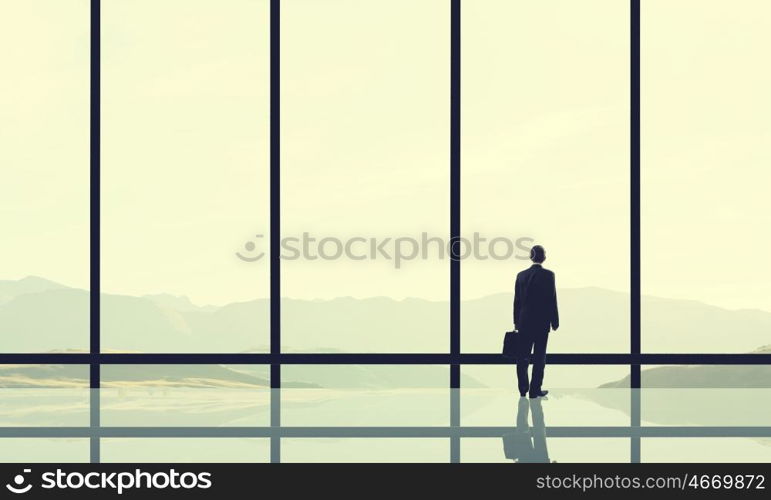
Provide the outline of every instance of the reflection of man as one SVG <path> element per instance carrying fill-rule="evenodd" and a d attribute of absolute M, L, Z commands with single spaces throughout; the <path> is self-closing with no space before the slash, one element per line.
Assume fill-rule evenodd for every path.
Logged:
<path fill-rule="evenodd" d="M 541 400 L 535 400 L 530 402 L 530 407 L 533 425 L 532 430 L 532 434 L 535 460 L 533 461 L 540 463 L 549 463 L 549 458 L 546 440 L 544 414 Z"/>
<path fill-rule="evenodd" d="M 546 349 L 550 328 L 556 331 L 559 326 L 555 279 L 554 273 L 541 267 L 546 257 L 544 248 L 538 244 L 531 248 L 530 257 L 533 263 L 531 267 L 518 273 L 516 278 L 513 317 L 515 328 L 518 332 L 517 374 L 519 393 L 523 397 L 529 392 L 530 399 L 544 396 L 549 392 L 542 390 L 545 365 Z M 528 365 L 532 355 L 532 380 L 528 381 Z"/>
<path fill-rule="evenodd" d="M 503 435 L 503 444 L 505 457 L 518 463 L 549 463 L 549 457 L 546 442 L 544 417 L 540 399 L 530 402 L 526 399 L 520 399 L 518 404 L 516 426 L 515 432 Z M 532 415 L 533 424 L 532 431 L 528 427 L 528 406 Z"/>

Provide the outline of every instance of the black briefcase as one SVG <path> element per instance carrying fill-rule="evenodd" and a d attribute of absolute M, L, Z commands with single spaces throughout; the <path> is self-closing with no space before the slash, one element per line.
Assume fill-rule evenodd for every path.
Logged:
<path fill-rule="evenodd" d="M 516 358 L 517 354 L 517 346 L 518 334 L 516 330 L 515 330 L 505 332 L 503 344 L 503 348 L 502 353 L 504 357 L 512 359 Z"/>

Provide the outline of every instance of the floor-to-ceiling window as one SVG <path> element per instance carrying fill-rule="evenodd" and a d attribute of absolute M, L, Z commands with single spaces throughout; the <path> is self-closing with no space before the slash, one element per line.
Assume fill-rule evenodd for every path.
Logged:
<path fill-rule="evenodd" d="M 769 72 L 762 63 L 767 6 L 760 0 L 734 2 L 577 0 L 548 2 L 481 0 L 194 0 L 31 0 L 2 6 L 0 24 L 4 50 L 0 123 L 3 254 L 0 270 L 0 438 L 6 459 L 30 461 L 493 461 L 514 459 L 506 438 L 523 426 L 549 443 L 550 458 L 561 461 L 766 460 L 771 426 L 763 405 L 771 386 L 767 278 L 760 258 L 768 247 L 764 165 Z M 546 382 L 557 396 L 541 403 L 516 398 L 512 363 L 499 355 L 503 333 L 510 328 L 513 280 L 535 242 L 544 245 L 559 288 L 562 327 L 551 336 Z"/>

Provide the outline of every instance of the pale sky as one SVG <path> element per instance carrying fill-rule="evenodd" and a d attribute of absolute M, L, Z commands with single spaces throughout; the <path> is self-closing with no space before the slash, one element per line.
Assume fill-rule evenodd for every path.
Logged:
<path fill-rule="evenodd" d="M 88 0 L 56 0 L 1 0 L 0 5 L 0 98 L 0 231 L 3 237 L 0 247 L 0 279 L 17 279 L 32 274 L 80 287 L 88 285 L 89 256 L 88 221 L 89 214 L 88 125 Z"/>
<path fill-rule="evenodd" d="M 268 4 L 266 0 L 104 0 L 102 26 L 102 222 L 103 290 L 134 295 L 162 292 L 188 295 L 194 302 L 219 304 L 269 295 L 267 259 L 249 264 L 234 257 L 255 234 L 268 232 Z M 545 246 L 560 287 L 596 286 L 624 291 L 629 290 L 629 2 L 614 0 L 476 0 L 463 4 L 462 221 L 464 234 L 534 238 Z M 282 9 L 282 210 L 285 235 L 388 237 L 429 232 L 441 236 L 449 231 L 449 2 L 442 0 L 285 0 Z M 771 72 L 762 62 L 770 41 L 767 27 L 771 4 L 763 0 L 713 2 L 650 0 L 643 2 L 642 117 L 643 293 L 698 300 L 731 308 L 771 308 L 771 270 L 762 259 L 771 253 L 769 184 Z M 0 66 L 6 76 L 0 80 L 0 226 L 4 235 L 0 279 L 15 279 L 32 274 L 84 288 L 88 285 L 88 2 L 84 0 L 0 1 Z M 445 299 L 449 296 L 449 262 L 409 262 L 399 271 L 388 262 L 284 262 L 282 287 L 287 297 L 309 298 L 388 296 Z M 508 262 L 463 262 L 463 298 L 509 291 L 522 260 Z"/>

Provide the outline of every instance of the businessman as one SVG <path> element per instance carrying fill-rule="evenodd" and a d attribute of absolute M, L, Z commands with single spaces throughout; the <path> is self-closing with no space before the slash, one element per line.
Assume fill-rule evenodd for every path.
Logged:
<path fill-rule="evenodd" d="M 549 332 L 558 329 L 559 323 L 555 281 L 554 272 L 541 267 L 547 256 L 542 246 L 536 245 L 531 248 L 530 257 L 533 264 L 529 268 L 518 273 L 516 277 L 513 318 L 515 328 L 518 332 L 517 377 L 520 396 L 524 397 L 528 392 L 531 399 L 544 396 L 549 392 L 542 389 L 545 365 L 545 358 Z M 532 358 L 532 380 L 528 380 L 528 368 Z"/>

